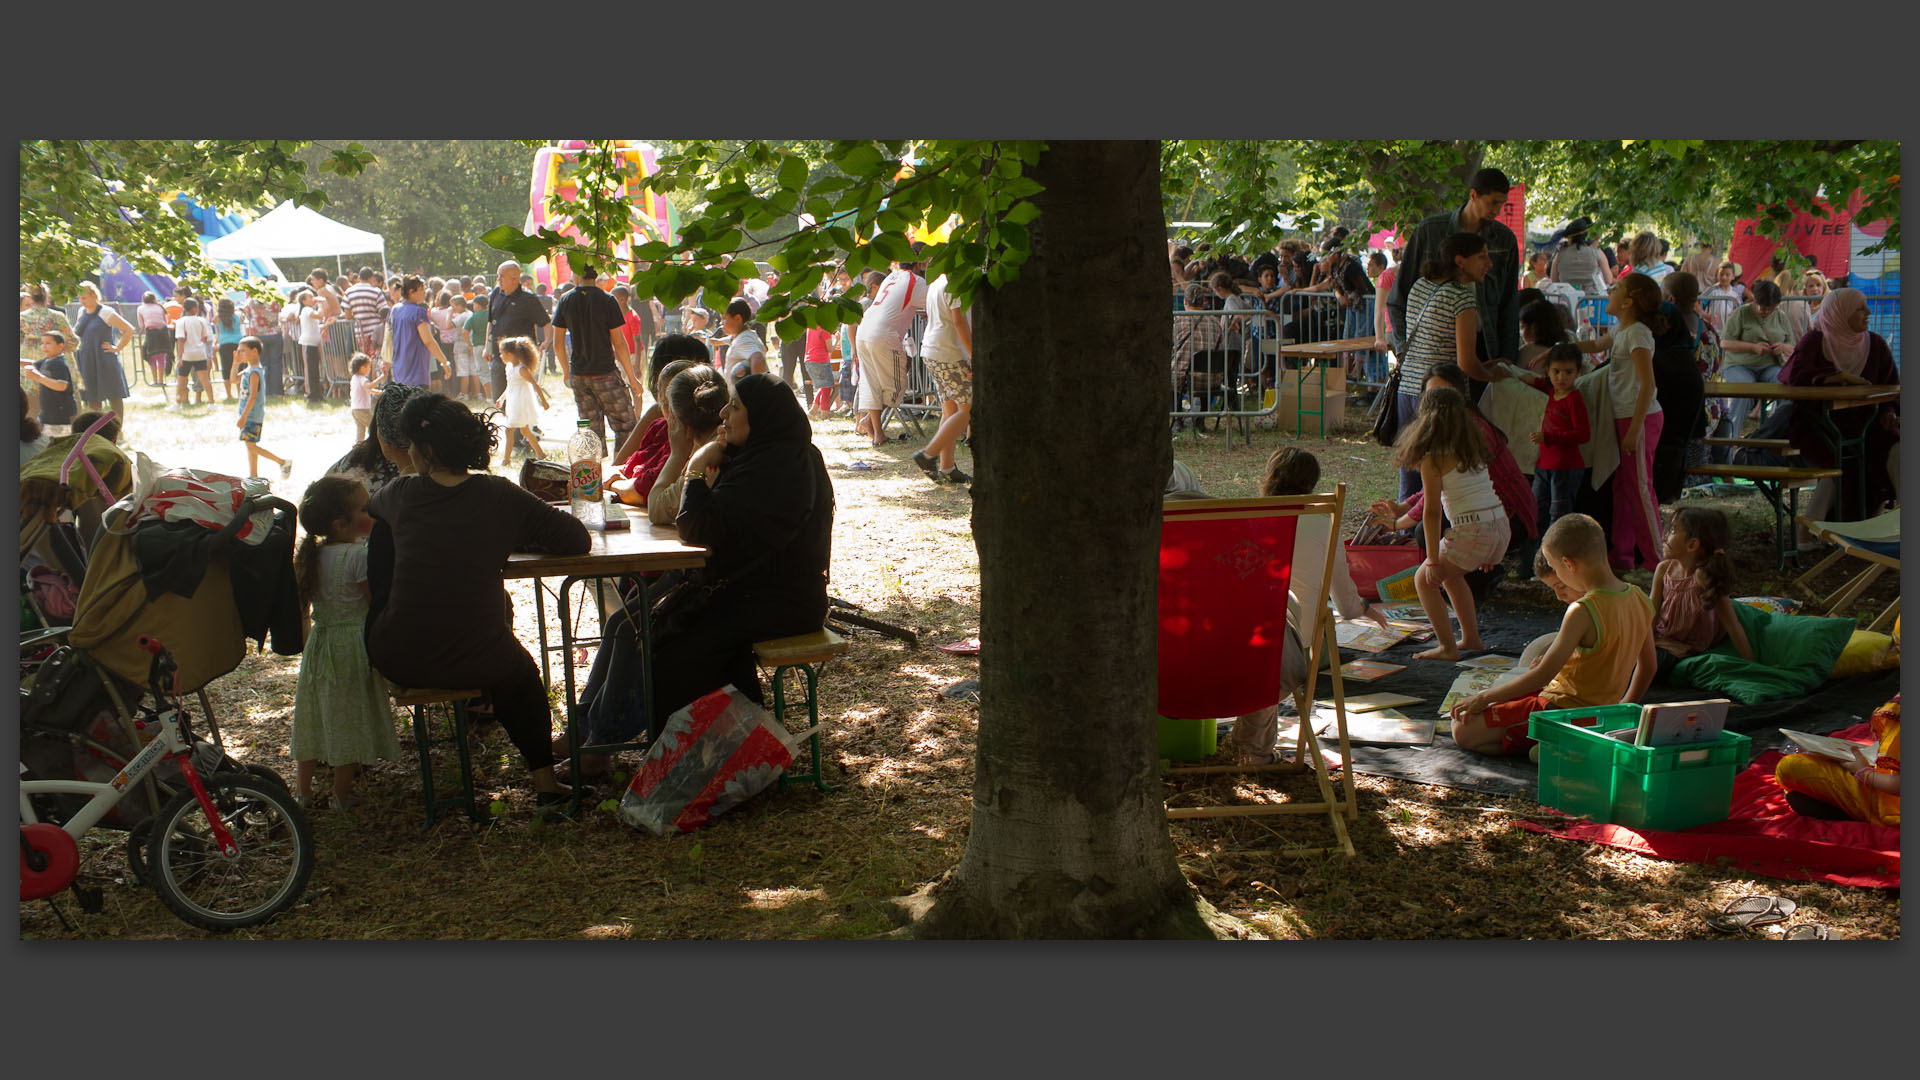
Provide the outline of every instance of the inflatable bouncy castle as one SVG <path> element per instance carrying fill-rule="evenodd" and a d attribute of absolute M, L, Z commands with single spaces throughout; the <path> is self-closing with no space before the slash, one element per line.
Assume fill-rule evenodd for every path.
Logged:
<path fill-rule="evenodd" d="M 172 296 L 176 287 L 173 278 L 163 274 L 145 274 L 135 271 L 127 260 L 110 251 L 103 253 L 98 272 L 103 301 L 112 302 L 138 302 L 145 291 L 152 291 L 163 300 Z M 249 219 L 236 213 L 220 215 L 199 205 L 185 193 L 175 192 L 170 197 L 194 225 L 203 247 L 208 242 L 238 230 L 248 224 Z M 271 259 L 254 259 L 238 264 L 248 276 L 272 279 L 282 276 L 277 266 Z"/>
<path fill-rule="evenodd" d="M 625 265 L 633 246 L 655 240 L 671 242 L 679 227 L 678 214 L 667 199 L 646 188 L 646 178 L 657 171 L 657 151 L 652 145 L 628 140 L 615 140 L 620 157 L 634 166 L 623 193 L 632 208 L 633 230 L 630 237 L 615 248 L 620 263 L 612 268 L 616 279 L 625 281 Z M 572 239 L 579 239 L 578 231 L 564 212 L 554 214 L 547 209 L 549 196 L 556 193 L 568 203 L 578 197 L 578 189 L 568 167 L 589 146 L 585 140 L 567 140 L 539 149 L 534 157 L 529 194 L 529 211 L 524 229 L 529 235 L 541 228 L 551 228 Z M 572 277 L 564 255 L 556 254 L 550 259 L 538 260 L 528 268 L 535 282 L 554 290 Z"/>

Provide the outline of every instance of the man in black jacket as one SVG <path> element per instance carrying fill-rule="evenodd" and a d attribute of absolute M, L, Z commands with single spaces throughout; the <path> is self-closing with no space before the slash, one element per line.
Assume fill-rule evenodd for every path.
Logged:
<path fill-rule="evenodd" d="M 1475 357 L 1459 357 L 1460 364 L 1473 378 L 1473 396 L 1477 401 L 1489 362 L 1514 362 L 1519 349 L 1518 300 L 1520 261 L 1518 242 L 1511 230 L 1497 220 L 1511 187 L 1506 176 L 1498 169 L 1482 168 L 1472 176 L 1467 201 L 1457 210 L 1440 212 L 1421 221 L 1408 236 L 1400 271 L 1387 302 L 1393 328 L 1391 338 L 1395 354 L 1406 355 L 1407 299 L 1426 259 L 1436 257 L 1441 243 L 1453 232 L 1477 233 L 1486 240 L 1493 265 L 1485 279 L 1475 286 L 1479 331 Z"/>

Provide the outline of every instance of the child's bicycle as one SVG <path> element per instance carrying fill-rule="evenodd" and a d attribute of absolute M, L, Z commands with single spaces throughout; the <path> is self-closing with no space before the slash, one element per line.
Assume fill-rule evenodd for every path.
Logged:
<path fill-rule="evenodd" d="M 314 865 L 313 840 L 306 816 L 283 785 L 252 772 L 196 772 L 187 717 L 169 692 L 176 684 L 176 662 L 160 642 L 142 634 L 138 645 L 153 656 L 148 676 L 158 718 L 137 725 L 159 724 L 159 733 L 106 784 L 74 779 L 21 779 L 21 901 L 51 897 L 75 882 L 79 865 L 78 841 L 166 757 L 174 760 L 187 785 L 159 813 L 144 844 L 129 851 L 134 870 L 175 914 L 193 925 L 216 931 L 256 925 L 291 906 L 301 895 Z M 35 796 L 84 795 L 91 798 L 62 825 L 41 822 L 34 809 Z"/>

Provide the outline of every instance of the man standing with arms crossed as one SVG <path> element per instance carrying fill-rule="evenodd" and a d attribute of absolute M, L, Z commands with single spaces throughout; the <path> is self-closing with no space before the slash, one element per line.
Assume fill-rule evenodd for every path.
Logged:
<path fill-rule="evenodd" d="M 597 285 L 597 270 L 589 263 L 576 268 L 576 286 L 557 305 L 552 318 L 552 348 L 560 364 L 560 373 L 573 391 L 580 419 L 587 420 L 608 448 L 624 444 L 637 419 L 629 384 L 640 385 L 624 335 L 625 319 L 618 303 Z M 612 429 L 612 442 L 607 441 L 609 425 Z M 571 353 L 566 336 L 571 332 Z"/>
<path fill-rule="evenodd" d="M 1473 398 L 1477 400 L 1487 381 L 1493 381 L 1492 362 L 1514 362 L 1520 347 L 1517 298 L 1520 264 L 1518 242 L 1510 229 L 1498 221 L 1511 185 L 1502 171 L 1483 167 L 1472 176 L 1468 198 L 1459 209 L 1431 215 L 1414 227 L 1405 245 L 1402 264 L 1387 302 L 1392 325 L 1391 340 L 1395 353 L 1404 357 L 1407 345 L 1405 328 L 1409 325 L 1408 298 L 1426 259 L 1436 258 L 1442 242 L 1454 232 L 1476 233 L 1486 240 L 1493 266 L 1484 280 L 1475 286 L 1479 332 L 1474 356 L 1460 355 L 1458 362 L 1472 379 Z"/>

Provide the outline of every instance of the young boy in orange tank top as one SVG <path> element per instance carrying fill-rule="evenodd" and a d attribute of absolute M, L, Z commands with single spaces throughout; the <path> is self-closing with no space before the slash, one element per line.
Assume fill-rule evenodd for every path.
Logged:
<path fill-rule="evenodd" d="M 1537 663 L 1489 689 L 1460 701 L 1452 711 L 1452 737 L 1461 748 L 1488 754 L 1524 753 L 1534 743 L 1527 735 L 1527 722 L 1532 712 L 1635 701 L 1645 692 L 1656 670 L 1652 631 L 1653 611 L 1650 601 L 1637 587 L 1621 581 L 1609 567 L 1605 534 L 1593 517 L 1573 513 L 1556 520 L 1541 539 L 1548 566 L 1577 597 L 1570 602 L 1555 641 Z"/>

